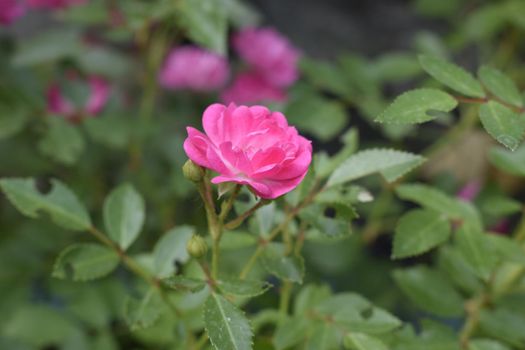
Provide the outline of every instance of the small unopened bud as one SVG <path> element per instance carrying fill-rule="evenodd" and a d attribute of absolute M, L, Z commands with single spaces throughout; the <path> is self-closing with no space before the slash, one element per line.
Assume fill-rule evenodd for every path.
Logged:
<path fill-rule="evenodd" d="M 187 160 L 182 169 L 184 177 L 189 180 L 193 182 L 198 182 L 202 180 L 204 176 L 204 169 L 190 160 Z"/>
<path fill-rule="evenodd" d="M 190 239 L 187 244 L 187 250 L 190 255 L 194 258 L 200 258 L 204 256 L 207 252 L 208 247 L 204 239 L 200 236 L 196 234 L 194 234 Z"/>

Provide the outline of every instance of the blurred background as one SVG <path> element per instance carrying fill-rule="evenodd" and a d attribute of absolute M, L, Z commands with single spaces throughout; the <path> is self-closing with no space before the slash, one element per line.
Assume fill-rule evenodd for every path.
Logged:
<path fill-rule="evenodd" d="M 449 59 L 473 72 L 482 64 L 490 64 L 507 72 L 522 89 L 525 85 L 525 2 L 520 0 L 323 0 L 92 0 L 78 1 L 0 0 L 0 176 L 35 177 L 40 190 L 50 189 L 50 178 L 57 178 L 69 185 L 88 208 L 96 224 L 102 226 L 102 204 L 108 191 L 124 181 L 132 182 L 145 197 L 147 212 L 145 229 L 129 252 L 146 266 L 154 257 L 156 241 L 175 226 L 193 225 L 203 232 L 203 209 L 192 184 L 183 178 L 181 168 L 187 158 L 182 148 L 188 124 L 200 129 L 203 108 L 214 102 L 251 104 L 262 103 L 283 112 L 299 130 L 313 140 L 315 153 L 332 154 L 359 138 L 359 148 L 390 147 L 426 155 L 430 160 L 413 178 L 436 185 L 455 197 L 468 185 L 476 189 L 465 198 L 479 205 L 486 228 L 506 234 L 516 227 L 524 198 L 523 181 L 503 172 L 487 156 L 495 143 L 474 124 L 463 124 L 460 137 L 448 134 L 467 111 L 439 116 L 436 122 L 417 127 L 372 122 L 399 93 L 416 86 L 437 86 L 420 68 L 416 54 L 425 53 Z M 0 211 L 0 349 L 183 349 L 185 323 L 166 319 L 147 329 L 134 332 L 128 330 L 122 308 L 123 295 L 136 294 L 136 279 L 122 267 L 104 279 L 83 283 L 51 277 L 56 256 L 71 243 L 89 241 L 85 234 L 59 229 L 44 218 L 29 221 L 2 197 Z M 305 243 L 307 282 L 329 285 L 334 291 L 357 291 L 420 329 L 421 319 L 429 316 L 410 305 L 389 276 L 395 267 L 435 262 L 448 274 L 445 254 L 430 253 L 413 259 L 391 262 L 391 236 L 397 219 L 410 205 L 393 198 L 378 177 L 357 183 L 373 198 L 355 204 L 360 215 L 342 237 L 329 238 L 319 235 Z M 247 28 L 272 28 L 266 40 L 288 54 L 290 79 L 284 83 L 261 77 L 260 64 L 235 38 Z M 254 249 L 249 244 L 236 242 L 225 257 L 226 268 L 235 271 Z M 247 306 L 253 313 L 275 302 L 276 293 L 271 291 Z M 186 300 L 191 327 L 198 328 L 198 297 Z M 174 256 L 170 272 L 175 272 L 189 257 Z M 454 328 L 460 325 L 460 318 L 438 318 Z M 181 47 L 195 47 L 203 51 L 178 52 Z M 265 217 L 256 217 L 249 225 L 256 226 Z"/>

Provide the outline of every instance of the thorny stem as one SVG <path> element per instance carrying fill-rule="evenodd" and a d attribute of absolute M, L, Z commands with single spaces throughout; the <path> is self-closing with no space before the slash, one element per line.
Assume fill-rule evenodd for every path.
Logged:
<path fill-rule="evenodd" d="M 460 342 L 463 349 L 468 349 L 469 342 L 470 338 L 475 331 L 479 323 L 479 314 L 484 307 L 489 304 L 491 297 L 497 296 L 505 293 L 511 289 L 513 285 L 523 277 L 525 273 L 525 267 L 520 266 L 513 270 L 505 281 L 498 283 L 498 290 L 494 290 L 494 283 L 498 270 L 496 267 L 493 271 L 484 290 L 481 294 L 465 303 L 465 310 L 467 314 L 467 318 L 463 327 L 460 333 Z M 519 225 L 514 234 L 514 239 L 520 243 L 524 239 L 525 231 L 525 208 Z"/>
<path fill-rule="evenodd" d="M 514 105 L 502 100 L 499 98 L 495 96 L 486 97 L 482 98 L 471 98 L 460 96 L 454 96 L 455 99 L 459 102 L 464 103 L 483 104 L 488 102 L 491 100 L 493 100 L 511 109 L 517 113 L 525 113 L 525 107 L 522 107 Z"/>
<path fill-rule="evenodd" d="M 279 310 L 279 316 L 280 322 L 286 321 L 286 317 L 288 313 L 289 306 L 291 295 L 292 287 L 292 283 L 289 281 L 283 281 L 280 293 Z"/>
<path fill-rule="evenodd" d="M 241 185 L 237 184 L 234 189 L 227 201 L 223 202 L 223 203 L 219 217 L 220 222 L 224 222 L 225 219 L 231 210 L 233 206 L 234 202 L 238 195 L 241 189 Z"/>
<path fill-rule="evenodd" d="M 208 227 L 213 242 L 212 245 L 212 270 L 211 275 L 214 280 L 217 276 L 218 272 L 219 250 L 219 244 L 222 232 L 222 226 L 218 216 L 216 210 L 212 197 L 212 192 L 211 187 L 207 178 L 205 178 L 200 182 L 198 184 L 198 190 L 204 203 L 205 208 L 207 217 Z"/>
<path fill-rule="evenodd" d="M 180 312 L 166 295 L 158 279 L 152 276 L 146 271 L 133 259 L 127 255 L 125 253 L 116 243 L 111 240 L 102 232 L 95 227 L 91 227 L 88 231 L 98 240 L 102 243 L 115 251 L 121 260 L 124 264 L 129 270 L 142 278 L 149 284 L 159 292 L 159 294 L 163 300 L 165 302 L 175 315 L 180 316 Z"/>
<path fill-rule="evenodd" d="M 488 303 L 488 298 L 486 294 L 481 294 L 481 295 L 466 302 L 465 305 L 465 310 L 467 314 L 467 318 L 463 327 L 460 332 L 460 344 L 463 349 L 468 349 L 469 343 L 470 338 L 476 329 L 478 325 L 479 321 L 479 316 L 481 309 Z"/>
<path fill-rule="evenodd" d="M 241 279 L 245 279 L 253 267 L 259 257 L 263 252 L 266 245 L 270 242 L 274 240 L 287 226 L 295 217 L 300 211 L 302 209 L 312 203 L 315 198 L 315 196 L 324 190 L 324 188 L 317 189 L 319 181 L 317 181 L 312 188 L 312 189 L 308 196 L 298 205 L 292 209 L 281 223 L 271 231 L 267 238 L 260 240 L 258 245 L 255 251 L 249 259 L 245 266 L 241 271 L 239 277 Z"/>
<path fill-rule="evenodd" d="M 269 203 L 269 201 L 262 199 L 256 203 L 256 204 L 236 218 L 224 224 L 224 228 L 229 229 L 234 229 L 241 225 L 244 221 L 244 220 L 250 216 L 257 210 L 261 207 Z"/>

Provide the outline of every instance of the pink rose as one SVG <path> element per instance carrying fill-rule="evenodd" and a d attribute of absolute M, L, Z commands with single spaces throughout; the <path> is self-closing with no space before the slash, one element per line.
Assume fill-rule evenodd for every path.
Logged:
<path fill-rule="evenodd" d="M 21 16 L 25 13 L 25 8 L 20 0 L 0 0 L 0 24 L 4 25 L 8 25 Z"/>
<path fill-rule="evenodd" d="M 229 68 L 227 60 L 223 57 L 214 53 L 197 47 L 189 46 L 184 46 L 172 50 L 169 54 L 159 74 L 159 81 L 164 87 L 177 90 L 184 89 L 200 92 L 212 91 L 221 88 L 227 81 L 229 74 Z"/>
<path fill-rule="evenodd" d="M 230 86 L 221 93 L 221 99 L 224 103 L 228 104 L 232 102 L 239 104 L 248 104 L 273 101 L 282 102 L 286 100 L 286 93 L 281 88 L 271 85 L 256 72 L 243 72 L 238 75 Z"/>
<path fill-rule="evenodd" d="M 248 28 L 236 34 L 233 39 L 233 46 L 243 60 L 244 60 L 259 72 L 270 84 L 281 87 L 287 87 L 297 80 L 298 76 L 297 62 L 300 56 L 299 51 L 293 47 L 288 40 L 273 29 L 269 28 Z"/>
<path fill-rule="evenodd" d="M 59 85 L 55 83 L 48 88 L 46 96 L 47 96 L 48 111 L 51 113 L 60 115 L 70 120 L 75 120 L 84 115 L 90 116 L 94 116 L 100 113 L 110 97 L 110 88 L 107 82 L 103 79 L 99 77 L 90 77 L 87 83 L 89 87 L 89 95 L 84 105 L 76 106 L 71 100 L 64 96 Z"/>
<path fill-rule="evenodd" d="M 205 134 L 191 127 L 187 128 L 188 136 L 184 143 L 184 149 L 189 158 L 195 163 L 220 174 L 212 179 L 212 183 L 232 182 L 249 185 L 258 196 L 268 199 L 276 198 L 294 189 L 302 180 L 306 174 L 312 158 L 312 149 L 311 142 L 298 134 L 297 130 L 293 127 L 289 126 L 285 117 L 282 113 L 269 111 L 265 106 L 238 106 L 231 104 L 227 107 L 220 104 L 213 104 L 206 109 L 203 115 L 203 123 Z"/>
<path fill-rule="evenodd" d="M 60 9 L 70 7 L 68 6 L 80 5 L 85 3 L 89 0 L 26 0 L 29 7 L 34 8 Z"/>

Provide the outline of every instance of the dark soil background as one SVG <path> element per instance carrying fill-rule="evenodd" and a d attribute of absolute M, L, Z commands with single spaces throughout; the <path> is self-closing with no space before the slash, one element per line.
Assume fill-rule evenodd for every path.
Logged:
<path fill-rule="evenodd" d="M 419 31 L 425 30 L 439 33 L 447 28 L 439 21 L 422 17 L 414 10 L 413 1 L 401 0 L 248 0 L 261 13 L 265 24 L 273 25 L 288 36 L 294 44 L 301 48 L 308 54 L 317 58 L 333 58 L 342 52 L 354 51 L 372 57 L 385 52 L 406 49 L 410 48 L 413 35 Z"/>

